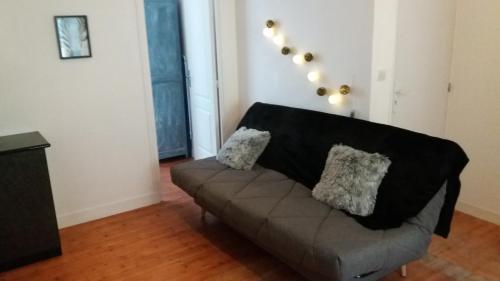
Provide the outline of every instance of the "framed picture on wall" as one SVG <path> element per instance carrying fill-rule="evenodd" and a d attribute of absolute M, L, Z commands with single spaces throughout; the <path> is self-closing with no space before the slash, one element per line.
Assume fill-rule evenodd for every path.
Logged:
<path fill-rule="evenodd" d="M 83 16 L 54 16 L 60 58 L 64 59 L 87 58 L 92 56 L 87 16 Z"/>

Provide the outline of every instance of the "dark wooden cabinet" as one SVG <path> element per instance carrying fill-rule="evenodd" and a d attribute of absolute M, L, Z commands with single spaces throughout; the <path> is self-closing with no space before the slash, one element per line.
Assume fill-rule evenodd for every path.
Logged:
<path fill-rule="evenodd" d="M 61 255 L 61 250 L 58 230 L 46 158 L 45 149 L 51 145 L 37 132 L 0 137 L 0 272 L 50 257 Z"/>

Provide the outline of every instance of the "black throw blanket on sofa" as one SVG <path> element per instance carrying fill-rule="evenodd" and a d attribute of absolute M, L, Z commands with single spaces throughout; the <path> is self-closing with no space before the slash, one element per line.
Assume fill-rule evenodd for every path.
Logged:
<path fill-rule="evenodd" d="M 435 233 L 444 237 L 448 236 L 455 206 L 460 190 L 459 176 L 468 162 L 468 158 L 460 146 L 454 142 L 394 127 L 341 116 L 301 109 L 260 103 L 256 103 L 248 111 L 239 125 L 271 132 L 271 141 L 257 162 L 264 167 L 278 171 L 312 189 L 320 179 L 329 150 L 335 144 L 342 144 L 371 153 L 377 152 L 390 158 L 392 163 L 379 189 L 374 213 L 367 217 L 352 216 L 361 224 L 371 229 L 385 229 L 398 227 L 407 219 L 415 216 L 419 213 L 446 182 L 447 184 L 446 198 Z"/>

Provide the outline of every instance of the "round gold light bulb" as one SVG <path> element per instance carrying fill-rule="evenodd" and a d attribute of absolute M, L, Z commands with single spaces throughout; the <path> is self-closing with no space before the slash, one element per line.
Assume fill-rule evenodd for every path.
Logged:
<path fill-rule="evenodd" d="M 325 96 L 327 93 L 328 92 L 326 88 L 322 87 L 318 88 L 316 93 L 317 93 L 318 96 Z"/>
<path fill-rule="evenodd" d="M 304 60 L 307 62 L 311 62 L 314 58 L 313 54 L 309 52 L 304 55 Z"/>
<path fill-rule="evenodd" d="M 351 87 L 347 85 L 342 85 L 339 89 L 340 94 L 345 95 L 349 94 L 351 91 Z"/>
<path fill-rule="evenodd" d="M 291 50 L 289 47 L 286 46 L 281 49 L 281 53 L 284 55 L 286 55 L 290 54 Z"/>
<path fill-rule="evenodd" d="M 266 22 L 266 26 L 267 28 L 271 28 L 275 26 L 275 22 L 272 20 L 267 20 Z"/>

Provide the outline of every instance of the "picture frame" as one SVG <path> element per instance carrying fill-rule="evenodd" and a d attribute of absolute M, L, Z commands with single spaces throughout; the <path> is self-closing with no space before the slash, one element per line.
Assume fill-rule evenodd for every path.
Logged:
<path fill-rule="evenodd" d="M 88 58 L 92 57 L 89 29 L 88 26 L 88 19 L 86 15 L 72 15 L 68 16 L 54 16 L 54 19 L 56 31 L 60 59 L 67 59 Z"/>

